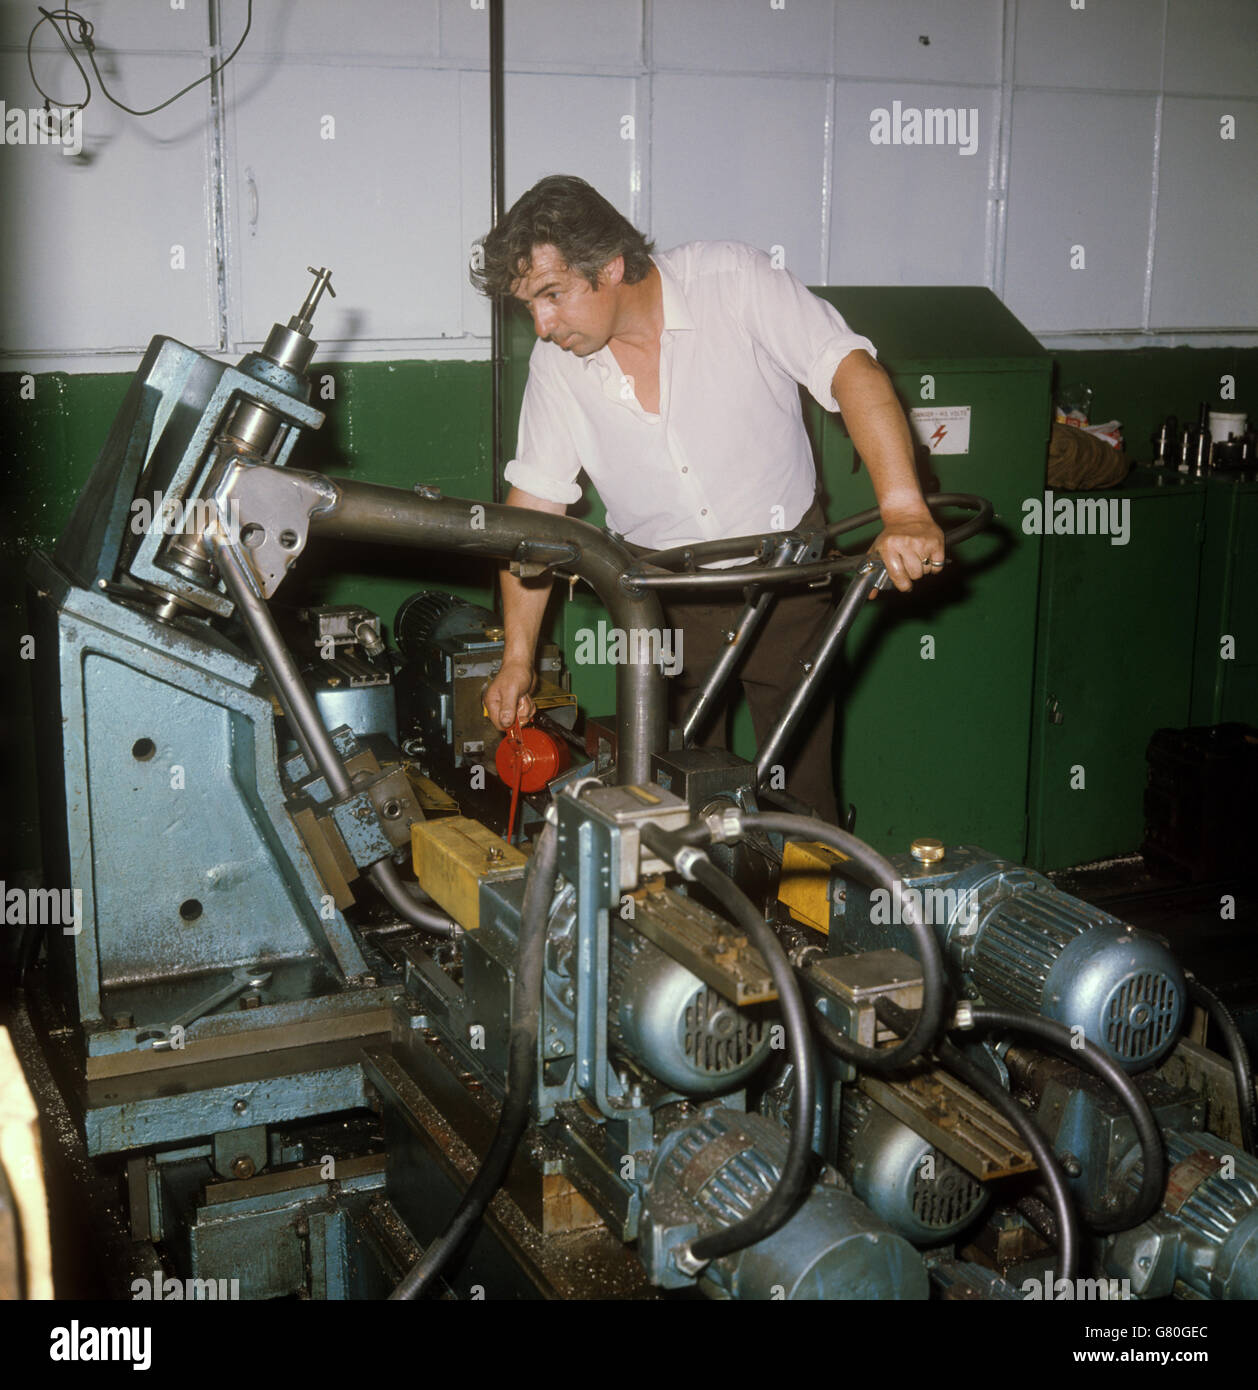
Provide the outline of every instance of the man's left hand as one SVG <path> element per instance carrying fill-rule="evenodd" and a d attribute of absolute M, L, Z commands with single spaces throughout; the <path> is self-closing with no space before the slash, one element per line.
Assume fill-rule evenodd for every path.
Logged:
<path fill-rule="evenodd" d="M 920 519 L 896 519 L 886 520 L 884 529 L 871 546 L 871 553 L 877 553 L 885 565 L 892 583 L 902 592 L 910 591 L 913 581 L 942 572 L 944 557 L 944 538 L 941 528 L 928 516 Z"/>

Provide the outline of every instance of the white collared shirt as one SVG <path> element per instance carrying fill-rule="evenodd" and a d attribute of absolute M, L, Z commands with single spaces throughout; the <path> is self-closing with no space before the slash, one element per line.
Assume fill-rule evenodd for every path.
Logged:
<path fill-rule="evenodd" d="M 870 341 L 851 332 L 838 312 L 754 247 L 732 242 L 692 242 L 652 258 L 661 275 L 664 323 L 660 341 L 660 411 L 645 412 L 609 347 L 582 359 L 539 339 L 532 350 L 519 427 L 518 454 L 504 469 L 509 483 L 541 499 L 572 505 L 583 495 L 576 478 L 583 469 L 606 506 L 608 526 L 633 543 L 652 549 L 791 528 L 812 504 L 817 474 L 802 415 L 797 384 L 802 384 L 825 410 L 838 411 L 830 389 L 835 370 L 848 352 L 861 348 L 877 356 Z"/>

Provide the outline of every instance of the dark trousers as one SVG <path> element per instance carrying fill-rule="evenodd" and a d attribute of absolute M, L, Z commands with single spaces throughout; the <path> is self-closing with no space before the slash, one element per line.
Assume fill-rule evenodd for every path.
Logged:
<path fill-rule="evenodd" d="M 804 674 L 803 662 L 811 656 L 821 632 L 834 610 L 829 591 L 784 591 L 777 596 L 725 690 L 725 697 L 710 714 L 695 742 L 703 746 L 728 746 L 728 723 L 738 682 L 747 698 L 758 746 L 762 745 L 791 693 Z M 683 632 L 683 671 L 669 681 L 671 722 L 679 726 L 688 704 L 728 641 L 726 634 L 734 629 L 745 602 L 741 589 L 726 596 L 678 601 L 670 596 L 663 603 L 667 625 Z M 832 769 L 834 703 L 829 691 L 821 690 L 805 712 L 785 752 L 786 789 L 832 822 L 837 819 Z M 799 523 L 802 530 L 825 525 L 820 507 L 815 505 Z"/>

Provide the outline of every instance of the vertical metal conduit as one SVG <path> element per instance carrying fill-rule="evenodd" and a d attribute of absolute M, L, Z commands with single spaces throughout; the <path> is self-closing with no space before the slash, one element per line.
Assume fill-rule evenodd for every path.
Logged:
<path fill-rule="evenodd" d="M 505 129 L 503 15 L 503 0 L 489 0 L 490 163 L 491 197 L 491 225 L 497 228 L 505 211 Z M 503 502 L 503 373 L 505 361 L 506 304 L 500 297 L 492 299 L 491 336 L 491 435 L 492 497 L 495 503 Z"/>

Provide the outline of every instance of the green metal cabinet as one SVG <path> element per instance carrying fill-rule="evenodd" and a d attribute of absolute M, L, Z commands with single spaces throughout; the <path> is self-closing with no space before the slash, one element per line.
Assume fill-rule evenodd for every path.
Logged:
<path fill-rule="evenodd" d="M 1191 721 L 1195 726 L 1234 721 L 1258 725 L 1258 482 L 1234 480 L 1217 475 L 1208 481 L 1202 546 L 1195 663 L 1193 675 Z"/>
<path fill-rule="evenodd" d="M 1052 535 L 1044 540 L 1032 741 L 1029 863 L 1040 869 L 1059 868 L 1135 851 L 1143 838 L 1143 791 L 1146 780 L 1145 752 L 1152 732 L 1161 727 L 1184 727 L 1190 722 L 1199 573 L 1207 498 L 1207 486 L 1161 469 L 1134 469 L 1122 487 L 1102 494 L 1059 493 L 1062 499 L 1102 496 L 1130 502 L 1129 543 L 1115 546 L 1103 535 Z"/>
<path fill-rule="evenodd" d="M 1042 494 L 1050 417 L 1051 358 L 994 295 L 984 288 L 892 288 L 818 289 L 876 347 L 905 408 L 970 406 L 970 450 L 964 454 L 918 454 L 924 490 L 976 493 L 992 499 L 998 516 L 995 528 L 959 546 L 942 576 L 923 582 L 909 595 L 884 593 L 854 625 L 834 684 L 839 706 L 835 756 L 840 805 L 856 804 L 858 833 L 884 851 L 903 850 L 918 835 L 976 844 L 1019 861 L 1025 853 L 1032 672 L 1041 540 L 1021 530 L 1023 500 Z M 874 505 L 872 487 L 865 469 L 853 473 L 853 448 L 837 418 L 812 409 L 831 519 Z"/>

